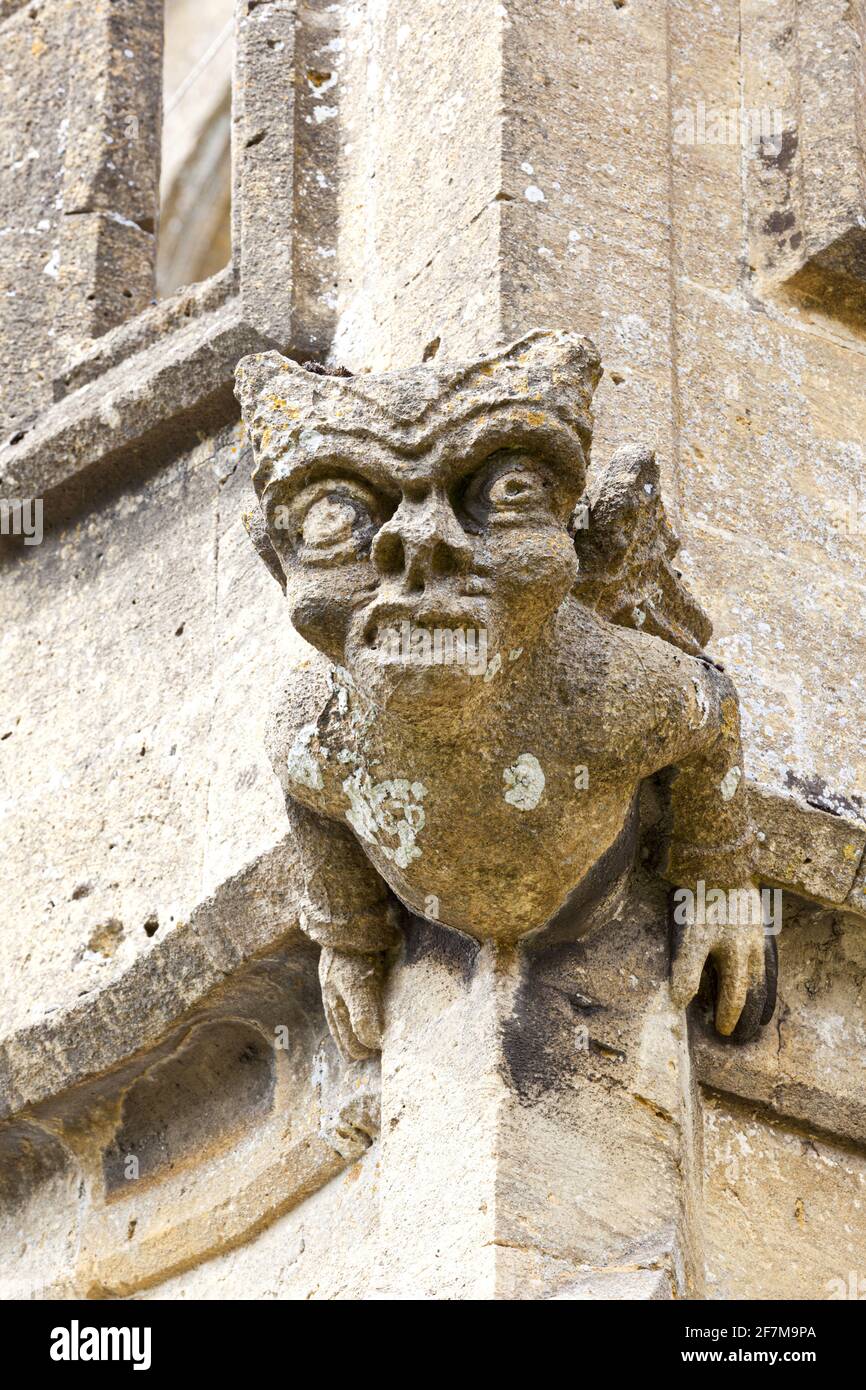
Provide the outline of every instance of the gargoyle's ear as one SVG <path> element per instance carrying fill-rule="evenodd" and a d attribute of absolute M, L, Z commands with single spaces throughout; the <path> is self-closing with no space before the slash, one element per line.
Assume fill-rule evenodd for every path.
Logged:
<path fill-rule="evenodd" d="M 269 537 L 264 519 L 260 509 L 257 505 L 252 511 L 246 512 L 242 515 L 242 522 L 257 553 L 273 577 L 280 585 L 285 594 L 286 588 L 286 578 L 278 555 Z"/>
<path fill-rule="evenodd" d="M 274 350 L 262 353 L 247 355 L 239 361 L 235 369 L 235 395 L 240 405 L 244 422 L 249 428 L 258 398 L 267 382 L 292 365 L 284 356 Z"/>

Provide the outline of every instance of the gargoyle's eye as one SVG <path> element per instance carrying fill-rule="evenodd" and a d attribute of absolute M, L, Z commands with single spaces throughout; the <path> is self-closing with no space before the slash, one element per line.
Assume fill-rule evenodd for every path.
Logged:
<path fill-rule="evenodd" d="M 337 495 L 333 494 L 321 497 L 312 504 L 303 519 L 301 538 L 303 545 L 330 546 L 350 539 L 355 527 L 363 517 L 369 523 L 369 515 L 363 507 Z"/>
<path fill-rule="evenodd" d="M 496 476 L 486 489 L 489 502 L 497 507 L 523 504 L 531 500 L 540 498 L 544 492 L 543 484 L 538 475 L 526 470 L 514 470 Z"/>
<path fill-rule="evenodd" d="M 471 478 L 462 497 L 462 508 L 470 524 L 482 526 L 491 522 L 512 520 L 518 522 L 530 513 L 544 506 L 549 493 L 549 482 L 542 468 L 532 456 L 513 450 L 502 450 L 493 455 Z"/>
<path fill-rule="evenodd" d="M 369 546 L 372 537 L 385 518 L 382 505 L 372 490 L 358 479 L 335 478 L 319 480 L 305 487 L 284 506 L 274 500 L 268 509 L 269 523 L 276 546 L 287 541 L 298 558 L 304 563 L 329 565 L 358 558 Z"/>

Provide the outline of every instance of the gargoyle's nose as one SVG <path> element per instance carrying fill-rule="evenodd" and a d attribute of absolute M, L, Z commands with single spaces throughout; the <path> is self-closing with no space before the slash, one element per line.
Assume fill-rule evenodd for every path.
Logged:
<path fill-rule="evenodd" d="M 472 547 L 447 498 L 431 492 L 423 501 L 404 500 L 392 517 L 379 531 L 372 545 L 372 559 L 382 578 L 403 578 L 405 588 L 411 592 L 422 592 L 431 582 L 467 572 L 471 564 Z"/>

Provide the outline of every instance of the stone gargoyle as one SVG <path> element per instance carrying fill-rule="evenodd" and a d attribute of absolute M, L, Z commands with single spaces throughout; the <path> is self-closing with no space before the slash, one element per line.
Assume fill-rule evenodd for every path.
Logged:
<path fill-rule="evenodd" d="M 267 742 L 301 856 L 307 897 L 301 927 L 321 947 L 320 978 L 328 1027 L 346 1058 L 366 1057 L 380 1046 L 382 980 L 387 953 L 399 938 L 400 906 L 477 939 L 511 945 L 548 924 L 622 831 L 642 781 L 667 769 L 668 834 L 659 872 L 673 885 L 706 885 L 756 896 L 755 841 L 744 783 L 737 694 L 729 677 L 702 653 L 712 628 L 671 563 L 678 547 L 660 500 L 655 456 L 639 446 L 622 447 L 586 493 L 592 426 L 591 401 L 602 372 L 594 345 L 573 333 L 538 330 L 469 364 L 427 365 L 377 376 L 308 370 L 275 352 L 246 357 L 237 368 L 237 392 L 254 450 L 257 509 L 245 521 L 256 548 L 286 592 L 292 623 L 317 653 L 291 673 L 277 700 Z M 711 923 L 692 910 L 675 944 L 671 994 L 683 1008 L 696 993 L 708 961 L 717 978 L 716 1027 L 721 1034 L 749 1038 L 773 1012 L 772 953 L 759 912 L 742 924 Z"/>

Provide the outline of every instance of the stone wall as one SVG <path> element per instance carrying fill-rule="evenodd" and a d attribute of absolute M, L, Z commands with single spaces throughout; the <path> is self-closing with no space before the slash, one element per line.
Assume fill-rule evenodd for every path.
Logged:
<path fill-rule="evenodd" d="M 44 500 L 44 542 L 0 541 L 0 835 L 6 926 L 0 936 L 5 1265 L 13 1293 L 153 1291 L 158 1296 L 618 1297 L 625 1250 L 639 1296 L 824 1297 L 830 1280 L 866 1273 L 863 1217 L 866 774 L 863 595 L 866 579 L 861 6 L 837 0 L 788 0 L 774 6 L 698 0 L 238 1 L 232 49 L 232 264 L 203 282 L 156 299 L 163 37 L 151 4 L 0 0 L 3 189 L 0 215 L 1 497 Z M 309 656 L 242 527 L 251 459 L 231 390 L 236 360 L 262 348 L 373 372 L 470 355 L 538 325 L 579 329 L 597 343 L 606 371 L 596 399 L 595 468 L 623 441 L 655 447 L 688 581 L 716 624 L 711 650 L 738 683 L 763 880 L 786 890 L 780 1011 L 767 1033 L 740 1050 L 712 1038 L 699 1007 L 687 1032 L 669 1004 L 658 883 L 631 887 L 633 922 L 645 921 L 657 955 L 633 943 L 637 995 L 626 1009 L 618 960 L 550 961 L 532 1017 L 550 1086 L 522 1088 L 507 1050 L 526 980 L 524 965 L 458 960 L 447 943 L 410 946 L 392 971 L 383 1062 L 343 1067 L 326 1038 L 311 952 L 298 933 L 298 876 L 262 734 L 277 677 Z M 162 186 L 176 267 L 220 200 L 203 144 L 168 154 L 173 176 Z M 588 968 L 616 1020 L 602 1041 L 628 1058 L 626 1082 L 609 1056 L 578 1078 L 559 1012 Z M 196 112 L 204 143 L 220 102 L 218 73 Z M 116 1156 L 135 1152 L 140 1172 L 125 1184 Z M 227 1221 L 224 1206 L 243 1178 L 244 1195 Z"/>

